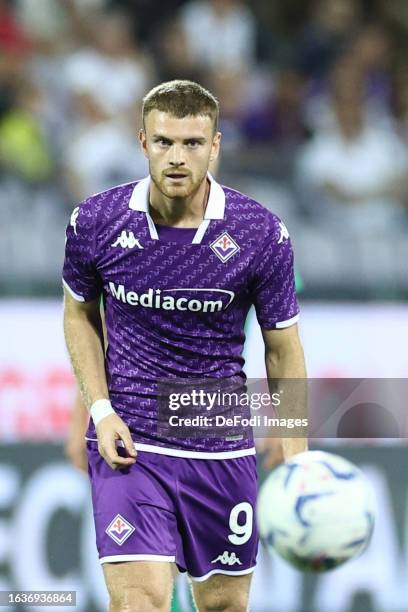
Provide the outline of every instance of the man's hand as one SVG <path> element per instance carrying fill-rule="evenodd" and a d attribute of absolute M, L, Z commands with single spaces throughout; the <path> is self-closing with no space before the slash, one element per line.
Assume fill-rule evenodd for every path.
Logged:
<path fill-rule="evenodd" d="M 117 414 L 111 414 L 102 419 L 97 426 L 96 429 L 98 440 L 98 450 L 100 454 L 112 469 L 121 469 L 133 465 L 136 461 L 137 454 L 130 433 L 129 429 L 122 419 Z M 123 457 L 118 454 L 116 444 L 118 440 L 122 441 L 129 457 Z"/>
<path fill-rule="evenodd" d="M 263 469 L 268 471 L 271 470 L 284 461 L 282 445 L 281 439 L 276 437 L 270 437 L 268 438 L 262 438 L 256 440 L 256 445 L 257 451 L 262 457 L 262 462 L 261 464 Z"/>
<path fill-rule="evenodd" d="M 271 437 L 265 438 L 257 439 L 256 444 L 257 452 L 262 456 L 262 468 L 268 471 L 273 469 L 282 463 L 291 460 L 294 455 L 308 450 L 307 440 L 304 438 L 284 438 Z"/>
<path fill-rule="evenodd" d="M 298 438 L 282 438 L 282 447 L 284 459 L 285 461 L 289 461 L 295 455 L 299 453 L 304 452 L 308 450 L 308 443 L 306 438 L 296 437 Z"/>

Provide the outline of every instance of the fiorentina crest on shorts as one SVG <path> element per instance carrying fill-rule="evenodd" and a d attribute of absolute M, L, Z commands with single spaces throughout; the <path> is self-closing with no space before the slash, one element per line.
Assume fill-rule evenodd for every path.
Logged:
<path fill-rule="evenodd" d="M 107 528 L 106 532 L 117 544 L 121 546 L 129 537 L 134 531 L 135 527 L 129 523 L 126 519 L 119 514 L 117 514 Z"/>
<path fill-rule="evenodd" d="M 222 262 L 225 262 L 231 258 L 240 248 L 227 232 L 223 232 L 210 246 L 213 251 Z"/>

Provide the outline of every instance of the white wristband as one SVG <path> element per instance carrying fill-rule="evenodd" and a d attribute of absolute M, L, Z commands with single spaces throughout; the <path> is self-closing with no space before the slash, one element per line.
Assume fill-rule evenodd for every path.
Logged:
<path fill-rule="evenodd" d="M 93 403 L 90 409 L 90 413 L 93 420 L 95 426 L 97 426 L 100 421 L 107 416 L 111 414 L 115 414 L 115 411 L 112 406 L 110 400 L 106 399 L 99 399 Z"/>

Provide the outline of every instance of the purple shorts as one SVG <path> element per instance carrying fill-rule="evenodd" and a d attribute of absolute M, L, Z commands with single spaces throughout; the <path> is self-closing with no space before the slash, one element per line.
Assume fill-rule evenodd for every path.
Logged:
<path fill-rule="evenodd" d="M 87 442 L 96 535 L 96 541 L 101 563 L 146 560 L 175 562 L 181 571 L 187 571 L 194 580 L 203 580 L 216 573 L 239 575 L 250 573 L 254 569 L 259 539 L 255 518 L 255 507 L 257 491 L 256 459 L 254 455 L 222 460 L 184 458 L 139 451 L 136 463 L 130 467 L 119 471 L 112 470 L 99 454 L 96 442 Z M 125 453 L 120 447 L 118 453 Z"/>

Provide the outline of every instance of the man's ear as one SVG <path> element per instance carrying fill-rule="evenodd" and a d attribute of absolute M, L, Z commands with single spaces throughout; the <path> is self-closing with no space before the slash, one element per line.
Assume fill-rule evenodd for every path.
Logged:
<path fill-rule="evenodd" d="M 221 140 L 222 134 L 218 130 L 214 136 L 212 145 L 212 149 L 210 157 L 210 162 L 211 162 L 215 161 L 218 157 L 220 149 Z"/>
<path fill-rule="evenodd" d="M 141 149 L 143 153 L 146 157 L 148 157 L 147 148 L 147 140 L 145 132 L 143 128 L 142 127 L 139 131 L 139 141 Z"/>

